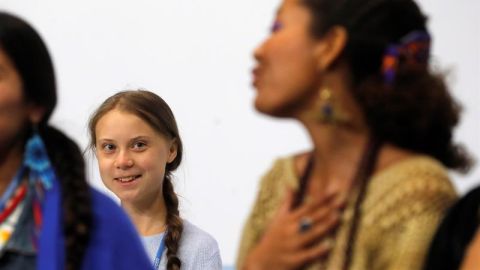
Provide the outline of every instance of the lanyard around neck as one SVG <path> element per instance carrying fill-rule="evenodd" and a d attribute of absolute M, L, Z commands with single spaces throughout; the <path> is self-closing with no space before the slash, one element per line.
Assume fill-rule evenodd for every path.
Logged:
<path fill-rule="evenodd" d="M 167 232 L 165 232 L 162 237 L 160 241 L 160 242 L 156 255 L 155 259 L 153 265 L 154 263 L 154 269 L 159 269 L 159 267 L 162 255 L 165 249 L 165 243 L 164 239 Z"/>

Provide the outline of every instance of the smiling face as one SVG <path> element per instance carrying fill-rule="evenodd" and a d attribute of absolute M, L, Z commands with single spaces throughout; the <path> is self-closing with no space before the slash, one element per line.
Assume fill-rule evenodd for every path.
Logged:
<path fill-rule="evenodd" d="M 317 65 L 315 57 L 315 49 L 318 41 L 313 38 L 309 32 L 311 16 L 307 8 L 298 3 L 298 0 L 285 0 L 280 8 L 273 26 L 271 35 L 255 50 L 254 55 L 258 63 L 254 71 L 254 79 L 253 84 L 258 91 L 255 101 L 255 106 L 258 111 L 275 116 L 294 116 L 308 105 L 315 94 L 318 86 Z"/>
<path fill-rule="evenodd" d="M 96 137 L 95 146 L 101 177 L 104 184 L 110 190 L 124 203 L 132 203 L 163 198 L 162 187 L 166 165 L 174 160 L 177 153 L 177 149 L 175 141 L 167 138 L 157 132 L 147 123 L 136 115 L 115 108 L 101 117 L 97 123 L 95 129 Z"/>

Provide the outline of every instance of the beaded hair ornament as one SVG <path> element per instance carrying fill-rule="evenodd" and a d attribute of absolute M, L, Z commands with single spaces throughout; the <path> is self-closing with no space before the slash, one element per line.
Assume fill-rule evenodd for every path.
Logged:
<path fill-rule="evenodd" d="M 42 204 L 47 190 L 51 189 L 57 179 L 54 169 L 47 154 L 47 150 L 42 139 L 36 131 L 33 135 L 27 142 L 25 149 L 23 162 L 19 170 L 12 181 L 9 185 L 4 193 L 0 198 L 0 250 L 4 248 L 6 244 L 12 235 L 19 220 L 23 207 L 22 201 L 26 198 L 28 184 L 32 185 L 34 188 L 32 204 L 32 208 L 34 221 L 34 226 L 31 239 L 34 248 L 38 248 L 38 241 L 43 220 Z M 24 183 L 24 176 L 28 173 L 27 178 L 29 179 L 29 183 Z"/>
<path fill-rule="evenodd" d="M 426 68 L 429 59 L 431 39 L 429 33 L 422 31 L 413 31 L 403 37 L 398 44 L 390 44 L 386 49 L 383 58 L 382 73 L 387 84 L 390 85 L 394 82 L 396 74 L 397 73 L 400 60 L 404 61 L 409 70 L 421 70 Z"/>
<path fill-rule="evenodd" d="M 47 153 L 47 150 L 42 139 L 39 134 L 35 132 L 33 136 L 27 141 L 25 155 L 24 166 L 28 168 L 30 181 L 35 185 L 35 194 L 33 202 L 33 208 L 35 228 L 34 227 L 33 238 L 34 245 L 37 245 L 38 240 L 42 223 L 43 223 L 42 203 L 45 195 L 45 191 L 51 189 L 54 183 L 57 179 L 56 174 Z"/>

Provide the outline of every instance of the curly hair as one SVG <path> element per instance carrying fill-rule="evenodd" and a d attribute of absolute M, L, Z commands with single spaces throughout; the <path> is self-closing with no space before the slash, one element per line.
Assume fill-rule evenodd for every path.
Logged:
<path fill-rule="evenodd" d="M 467 171 L 471 164 L 470 157 L 463 147 L 453 142 L 453 129 L 459 122 L 461 107 L 450 94 L 443 75 L 435 72 L 428 65 L 422 69 L 412 69 L 405 59 L 400 58 L 396 72 L 396 77 L 392 84 L 386 84 L 381 71 L 385 50 L 389 45 L 398 44 L 403 37 L 414 31 L 428 32 L 426 25 L 427 19 L 413 0 L 300 0 L 312 15 L 311 34 L 315 37 L 321 38 L 334 26 L 342 26 L 347 30 L 348 40 L 345 49 L 336 61 L 344 61 L 348 64 L 352 78 L 351 87 L 352 94 L 364 112 L 367 124 L 375 136 L 382 140 L 413 151 L 430 155 L 438 159 L 448 168 Z"/>

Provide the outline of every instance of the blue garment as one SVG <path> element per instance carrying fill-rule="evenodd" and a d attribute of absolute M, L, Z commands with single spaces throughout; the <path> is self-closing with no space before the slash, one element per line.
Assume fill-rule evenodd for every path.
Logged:
<path fill-rule="evenodd" d="M 148 259 L 142 244 L 134 227 L 121 208 L 110 199 L 97 191 L 91 189 L 92 193 L 93 222 L 90 234 L 90 241 L 85 254 L 82 269 L 89 270 L 130 270 L 134 269 L 143 270 L 153 270 L 152 262 Z M 64 237 L 63 228 L 61 194 L 58 183 L 54 183 L 52 189 L 48 190 L 43 205 L 43 226 L 39 241 L 39 250 L 37 256 L 37 270 L 64 270 L 65 260 Z"/>

